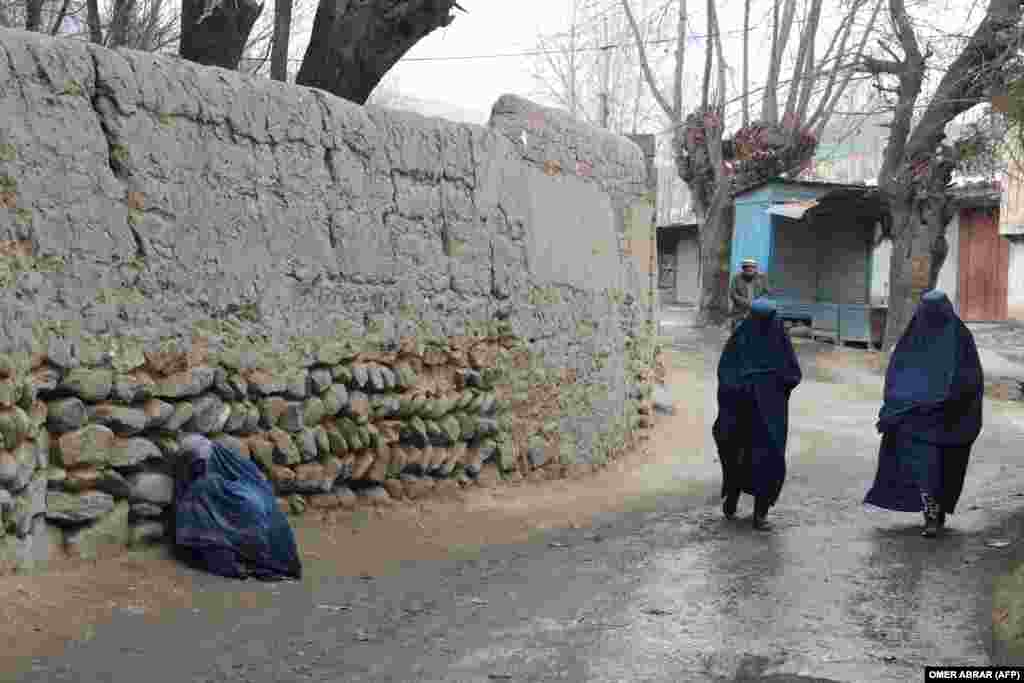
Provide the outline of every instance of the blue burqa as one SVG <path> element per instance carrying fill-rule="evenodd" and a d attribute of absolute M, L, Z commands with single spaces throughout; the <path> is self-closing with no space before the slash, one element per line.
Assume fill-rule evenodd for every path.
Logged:
<path fill-rule="evenodd" d="M 774 505 L 781 491 L 786 473 L 785 451 L 788 433 L 788 403 L 791 392 L 801 381 L 802 375 L 793 346 L 776 313 L 774 303 L 757 299 L 752 307 L 750 316 L 735 330 L 724 348 L 718 367 L 718 416 L 712 429 L 723 471 L 722 497 L 733 489 L 755 496 L 767 506 Z"/>
<path fill-rule="evenodd" d="M 982 367 L 972 334 L 956 314 L 950 301 L 943 292 L 933 291 L 925 294 L 906 331 L 893 351 L 886 376 L 884 399 L 877 426 L 883 436 L 875 482 L 865 497 L 865 503 L 894 511 L 917 512 L 922 510 L 921 493 L 928 493 L 940 503 L 942 512 L 952 513 L 960 497 L 971 449 L 981 430 L 984 383 Z"/>
<path fill-rule="evenodd" d="M 254 463 L 233 453 L 225 447 L 199 436 L 185 438 L 185 450 L 176 479 L 175 510 L 175 543 L 185 562 L 223 577 L 274 580 L 286 578 L 301 579 L 302 568 L 292 530 L 285 516 L 278 508 L 271 485 Z"/>

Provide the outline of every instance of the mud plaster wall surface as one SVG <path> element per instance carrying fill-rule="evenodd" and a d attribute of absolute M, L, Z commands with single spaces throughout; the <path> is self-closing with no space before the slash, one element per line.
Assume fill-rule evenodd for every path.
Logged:
<path fill-rule="evenodd" d="M 42 351 L 55 383 L 79 365 L 129 371 L 143 365 L 144 353 L 173 347 L 191 354 L 194 339 L 203 338 L 202 355 L 235 352 L 239 368 L 261 366 L 257 355 L 236 352 L 242 339 L 278 351 L 295 348 L 295 341 L 373 335 L 394 350 L 404 338 L 449 338 L 499 323 L 550 368 L 572 373 L 571 393 L 554 420 L 580 462 L 591 458 L 595 445 L 623 415 L 635 382 L 629 348 L 646 318 L 649 221 L 653 216 L 642 152 L 632 141 L 575 123 L 566 115 L 512 96 L 499 98 L 487 128 L 351 104 L 320 92 L 165 58 L 0 29 L 0 240 L 11 249 L 0 253 L 0 352 Z M 315 352 L 294 364 L 305 371 L 316 363 Z M 42 467 L 46 447 L 36 444 L 34 463 Z"/>

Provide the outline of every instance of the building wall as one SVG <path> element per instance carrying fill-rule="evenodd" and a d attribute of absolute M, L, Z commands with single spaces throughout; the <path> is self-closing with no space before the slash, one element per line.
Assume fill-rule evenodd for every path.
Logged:
<path fill-rule="evenodd" d="M 683 232 L 676 246 L 676 301 L 683 303 L 697 303 L 699 299 L 699 273 L 700 269 L 699 254 L 699 245 L 695 228 Z"/>
<path fill-rule="evenodd" d="M 1008 307 L 1008 316 L 1010 320 L 1024 321 L 1024 239 L 1017 237 L 1009 239 Z"/>

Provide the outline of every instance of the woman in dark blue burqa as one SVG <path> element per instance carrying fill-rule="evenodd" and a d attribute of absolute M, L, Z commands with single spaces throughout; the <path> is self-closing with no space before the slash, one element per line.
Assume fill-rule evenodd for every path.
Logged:
<path fill-rule="evenodd" d="M 936 289 L 924 295 L 906 331 L 893 352 L 886 376 L 884 401 L 876 428 L 883 434 L 876 477 L 864 503 L 895 511 L 924 513 L 924 537 L 935 537 L 945 522 L 945 515 L 953 513 L 961 493 L 971 449 L 981 430 L 984 382 L 982 368 L 972 334 L 956 314 L 947 296 Z"/>
<path fill-rule="evenodd" d="M 788 402 L 791 392 L 801 381 L 802 375 L 791 341 L 777 316 L 774 301 L 759 299 L 753 303 L 749 317 L 742 321 L 725 346 L 718 367 L 718 416 L 712 429 L 723 471 L 723 512 L 727 518 L 734 518 L 741 491 L 755 497 L 753 524 L 756 529 L 768 529 L 765 518 L 769 509 L 778 499 L 786 474 L 785 450 L 788 433 Z"/>

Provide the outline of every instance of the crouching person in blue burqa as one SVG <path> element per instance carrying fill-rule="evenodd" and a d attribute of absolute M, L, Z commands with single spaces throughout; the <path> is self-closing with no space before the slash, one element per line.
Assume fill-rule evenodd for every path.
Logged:
<path fill-rule="evenodd" d="M 893 511 L 924 513 L 924 537 L 934 537 L 945 524 L 945 515 L 953 513 L 961 493 L 971 449 L 981 430 L 984 384 L 982 367 L 972 334 L 956 314 L 947 296 L 937 289 L 924 295 L 906 331 L 893 351 L 886 374 L 884 400 L 877 425 L 882 438 L 875 483 L 865 497 L 865 503 Z"/>
<path fill-rule="evenodd" d="M 301 579 L 302 569 L 293 533 L 287 519 L 278 507 L 271 485 L 254 463 L 199 435 L 189 435 L 182 440 L 182 452 L 176 476 L 174 510 L 176 550 L 183 561 L 197 568 L 225 577 L 276 580 L 288 578 Z"/>
<path fill-rule="evenodd" d="M 718 415 L 712 430 L 723 471 L 723 513 L 730 519 L 735 516 L 739 497 L 743 491 L 755 497 L 753 526 L 761 530 L 769 528 L 765 520 L 768 510 L 777 502 L 786 474 L 785 452 L 788 433 L 788 403 L 791 393 L 800 383 L 802 375 L 793 346 L 777 315 L 774 301 L 759 299 L 753 302 L 749 317 L 742 321 L 726 344 L 718 365 Z"/>

